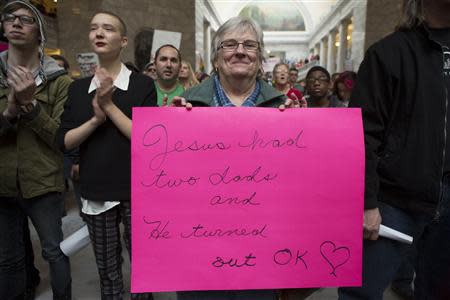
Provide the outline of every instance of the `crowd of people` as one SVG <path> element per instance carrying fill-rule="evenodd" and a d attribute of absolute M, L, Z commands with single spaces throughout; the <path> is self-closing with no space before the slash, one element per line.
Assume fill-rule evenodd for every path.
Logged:
<path fill-rule="evenodd" d="M 65 179 L 73 180 L 82 218 L 88 227 L 100 280 L 101 299 L 122 299 L 124 294 L 120 222 L 124 227 L 123 238 L 131 260 L 130 140 L 132 124 L 131 107 L 173 106 L 196 107 L 267 107 L 280 109 L 361 107 L 365 134 L 366 159 L 363 261 L 363 285 L 357 288 L 339 287 L 339 299 L 382 299 L 384 290 L 397 279 L 407 279 L 401 296 L 405 299 L 450 299 L 450 256 L 447 250 L 450 243 L 450 143 L 446 140 L 450 129 L 448 99 L 450 76 L 450 5 L 448 0 L 405 0 L 403 21 L 395 32 L 370 47 L 357 74 L 351 71 L 333 74 L 319 65 L 311 67 L 304 78 L 298 78 L 298 66 L 281 63 L 274 66 L 272 83 L 264 81 L 261 70 L 264 50 L 263 31 L 252 19 L 234 17 L 222 24 L 212 39 L 211 52 L 212 74 L 195 72 L 189 62 L 182 60 L 181 50 L 170 44 L 159 47 L 142 71 L 121 61 L 121 51 L 128 45 L 127 26 L 119 15 L 106 11 L 97 12 L 90 21 L 88 41 L 100 60 L 94 76 L 73 80 L 68 75 L 69 64 L 62 56 L 45 56 L 46 28 L 40 12 L 26 0 L 12 0 L 4 6 L 1 15 L 1 28 L 10 46 L 0 56 L 0 300 L 34 299 L 34 291 L 39 282 L 39 273 L 34 266 L 28 219 L 36 229 L 42 248 L 42 255 L 49 265 L 53 299 L 72 299 L 70 262 L 59 246 L 63 238 L 61 226 L 64 208 Z M 209 300 L 230 299 L 252 300 L 303 299 L 316 290 L 312 289 L 293 290 L 181 291 L 176 294 L 179 300 L 205 299 Z M 413 246 L 377 236 L 381 223 L 414 237 Z M 131 294 L 131 299 L 154 299 L 151 293 Z"/>

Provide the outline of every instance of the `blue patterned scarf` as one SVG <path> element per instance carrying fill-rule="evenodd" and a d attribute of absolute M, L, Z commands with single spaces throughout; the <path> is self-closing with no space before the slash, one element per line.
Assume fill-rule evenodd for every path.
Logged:
<path fill-rule="evenodd" d="M 233 104 L 225 93 L 222 86 L 221 87 L 220 81 L 217 74 L 214 75 L 214 85 L 215 95 L 213 101 L 214 99 L 214 105 L 217 107 L 235 107 L 235 105 Z M 259 96 L 260 92 L 260 83 L 256 80 L 256 85 L 254 90 L 249 97 L 245 100 L 241 106 L 244 107 L 254 107 L 256 103 L 257 97 Z"/>

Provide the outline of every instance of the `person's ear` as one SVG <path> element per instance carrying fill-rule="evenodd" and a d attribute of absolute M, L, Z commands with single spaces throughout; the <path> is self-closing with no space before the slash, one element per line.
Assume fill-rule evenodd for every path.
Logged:
<path fill-rule="evenodd" d="M 122 49 L 126 47 L 128 44 L 128 39 L 125 35 L 124 37 L 123 35 L 121 43 L 121 47 Z"/>

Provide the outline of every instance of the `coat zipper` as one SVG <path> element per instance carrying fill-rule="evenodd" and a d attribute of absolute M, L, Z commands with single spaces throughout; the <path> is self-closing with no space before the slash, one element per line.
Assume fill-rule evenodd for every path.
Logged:
<path fill-rule="evenodd" d="M 447 118 L 448 110 L 448 91 L 445 82 L 445 76 L 442 71 L 443 85 L 445 94 L 445 104 L 444 127 L 444 144 L 442 158 L 441 174 L 440 178 L 439 195 L 435 216 L 435 220 L 438 221 L 440 217 L 440 213 L 441 209 L 443 192 L 443 180 L 446 156 L 447 133 L 447 128 L 448 116 Z M 444 48 L 439 42 L 435 41 L 433 42 L 438 43 L 441 49 L 443 62 L 442 69 L 443 71 L 443 69 L 445 62 L 445 53 Z"/>

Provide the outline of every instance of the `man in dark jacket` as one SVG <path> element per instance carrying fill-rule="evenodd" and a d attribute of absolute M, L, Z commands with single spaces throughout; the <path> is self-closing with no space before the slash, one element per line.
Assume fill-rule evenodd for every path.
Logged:
<path fill-rule="evenodd" d="M 360 68 L 356 87 L 352 95 L 351 106 L 361 107 L 363 112 L 366 149 L 366 179 L 364 225 L 363 288 L 342 288 L 339 292 L 340 299 L 382 299 L 384 290 L 392 280 L 404 257 L 424 240 L 423 229 L 429 227 L 433 218 L 443 220 L 442 212 L 448 210 L 448 201 L 450 195 L 450 145 L 448 141 L 450 129 L 448 101 L 449 77 L 448 51 L 450 44 L 450 0 L 407 0 L 405 4 L 405 19 L 399 30 L 370 47 Z M 415 292 L 419 299 L 445 299 L 430 287 L 438 287 L 429 274 L 431 262 L 416 270 Z M 380 223 L 415 237 L 413 246 L 383 238 L 378 238 Z M 440 266 L 448 269 L 448 254 L 446 259 Z M 427 256 L 436 257 L 439 251 L 435 249 Z M 449 244 L 449 235 L 440 237 Z M 419 247 L 420 256 L 425 252 Z"/>
<path fill-rule="evenodd" d="M 9 1 L 2 11 L 2 29 L 9 43 L 9 49 L 0 55 L 0 300 L 19 299 L 19 293 L 23 296 L 26 281 L 24 266 L 25 255 L 23 239 L 25 214 L 30 218 L 39 236 L 44 259 L 48 261 L 50 268 L 51 283 L 53 292 L 53 299 L 71 299 L 71 283 L 69 259 L 62 252 L 59 245 L 63 237 L 61 226 L 63 203 L 61 193 L 64 189 L 63 172 L 63 157 L 55 143 L 55 136 L 67 96 L 67 90 L 71 80 L 66 74 L 65 70 L 59 67 L 53 59 L 44 56 L 45 30 L 44 21 L 37 9 L 26 1 Z"/>

